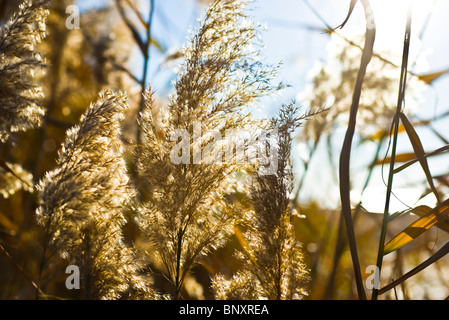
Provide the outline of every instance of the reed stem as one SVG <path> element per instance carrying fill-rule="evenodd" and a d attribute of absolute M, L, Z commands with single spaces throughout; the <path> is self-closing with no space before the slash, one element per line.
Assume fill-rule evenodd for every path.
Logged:
<path fill-rule="evenodd" d="M 411 27 L 411 22 L 412 18 L 411 11 L 411 5 L 408 12 L 404 43 L 404 48 L 402 62 L 400 83 L 397 108 L 393 121 L 393 137 L 391 157 L 388 180 L 386 198 L 385 206 L 383 218 L 376 265 L 377 279 L 380 279 L 384 253 L 384 248 L 388 224 L 391 195 L 393 184 L 395 161 L 398 139 L 398 134 L 400 118 L 399 116 L 403 105 L 406 87 L 408 64 L 410 47 Z M 379 292 L 378 284 L 373 287 L 372 300 L 377 300 Z"/>

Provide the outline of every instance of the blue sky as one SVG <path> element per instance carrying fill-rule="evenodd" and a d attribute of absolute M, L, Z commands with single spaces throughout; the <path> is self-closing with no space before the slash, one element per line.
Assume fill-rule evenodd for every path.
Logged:
<path fill-rule="evenodd" d="M 269 28 L 261 34 L 266 47 L 264 53 L 267 62 L 275 64 L 282 60 L 283 66 L 278 78 L 294 86 L 286 92 L 285 96 L 295 97 L 297 92 L 302 90 L 307 81 L 307 74 L 316 62 L 326 58 L 326 45 L 329 40 L 329 36 L 321 32 L 307 30 L 304 26 L 323 28 L 323 24 L 311 10 L 303 0 L 255 0 L 251 13 L 257 21 Z M 378 30 L 377 42 L 382 43 L 390 42 L 401 50 L 404 24 L 405 24 L 405 11 L 401 6 L 407 2 L 417 3 L 414 17 L 415 23 L 415 32 L 420 32 L 426 13 L 422 8 L 430 7 L 432 2 L 436 2 L 436 6 L 424 37 L 424 47 L 434 49 L 434 53 L 429 58 L 430 70 L 439 70 L 449 67 L 449 61 L 445 61 L 449 47 L 449 41 L 442 41 L 444 32 L 449 29 L 449 21 L 444 14 L 449 11 L 449 2 L 444 0 L 374 0 L 373 4 Z M 204 13 L 204 6 L 197 0 L 155 0 L 155 11 L 152 32 L 158 41 L 167 49 L 175 49 L 185 44 L 189 29 L 197 25 L 196 19 Z M 350 0 L 307 0 L 330 26 L 336 26 L 341 23 L 346 15 Z M 159 70 L 164 55 L 153 47 L 151 51 L 151 58 L 149 80 L 155 87 L 162 91 L 171 73 Z M 358 4 L 346 28 L 358 28 L 362 33 L 364 29 L 364 20 L 362 8 Z M 83 8 L 101 6 L 106 0 L 78 0 L 78 4 Z M 141 65 L 137 57 L 132 61 L 137 77 L 141 72 Z M 142 10 L 146 12 L 149 1 L 139 0 Z"/>

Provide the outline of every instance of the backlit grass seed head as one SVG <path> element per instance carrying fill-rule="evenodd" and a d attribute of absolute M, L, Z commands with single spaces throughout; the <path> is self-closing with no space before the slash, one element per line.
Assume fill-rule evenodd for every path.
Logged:
<path fill-rule="evenodd" d="M 82 117 L 79 125 L 70 129 L 58 157 L 56 169 L 48 173 L 39 185 L 40 195 L 40 205 L 37 211 L 37 220 L 46 232 L 51 247 L 72 263 L 80 267 L 81 273 L 85 280 L 85 296 L 94 299 L 117 299 L 128 292 L 151 297 L 152 293 L 136 273 L 138 265 L 133 252 L 123 243 L 121 228 L 125 222 L 123 211 L 131 202 L 134 192 L 130 186 L 125 162 L 123 156 L 124 151 L 120 138 L 120 126 L 124 111 L 127 107 L 126 97 L 122 94 L 106 91 L 101 94 L 99 99 L 91 105 Z"/>
<path fill-rule="evenodd" d="M 292 134 L 299 124 L 299 120 L 305 117 L 297 117 L 297 109 L 290 105 L 284 105 L 280 111 L 279 118 L 273 119 L 272 124 L 277 130 L 278 165 L 276 173 L 269 175 L 261 175 L 255 172 L 250 192 L 250 197 L 252 204 L 252 209 L 245 212 L 242 218 L 241 223 L 246 230 L 244 234 L 243 248 L 236 254 L 243 267 L 229 280 L 220 275 L 212 280 L 216 298 L 221 299 L 299 299 L 307 295 L 308 272 L 303 261 L 302 245 L 295 237 L 290 208 L 290 195 L 292 190 L 293 178 L 290 160 Z"/>
<path fill-rule="evenodd" d="M 44 110 L 41 106 L 43 95 L 42 89 L 37 82 L 43 70 L 43 60 L 37 50 L 37 44 L 44 38 L 46 31 L 45 20 L 49 13 L 45 6 L 48 1 L 35 1 L 27 0 L 19 6 L 19 9 L 0 30 L 0 111 L 2 115 L 0 119 L 0 141 L 5 142 L 11 133 L 22 131 L 39 126 L 44 116 Z"/>
<path fill-rule="evenodd" d="M 174 84 L 175 92 L 170 98 L 166 111 L 167 117 L 162 124 L 157 124 L 151 111 L 155 109 L 152 93 L 146 93 L 147 105 L 140 124 L 143 140 L 137 151 L 139 172 L 148 186 L 148 192 L 144 191 L 146 200 L 140 210 L 139 225 L 154 245 L 159 258 L 176 290 L 180 290 L 184 278 L 194 264 L 211 250 L 224 244 L 233 227 L 235 212 L 225 198 L 225 193 L 234 182 L 233 174 L 245 166 L 236 163 L 210 162 L 176 164 L 172 162 L 170 155 L 177 142 L 170 139 L 171 135 L 175 130 L 184 129 L 193 137 L 194 124 L 198 123 L 202 132 L 217 130 L 224 136 L 226 129 L 243 129 L 253 124 L 249 117 L 248 108 L 262 96 L 274 91 L 270 83 L 276 69 L 263 65 L 258 58 L 258 51 L 252 46 L 257 34 L 253 22 L 245 15 L 246 1 L 234 0 L 213 1 L 197 31 L 193 33 L 188 44 L 183 50 L 184 61 L 179 70 L 178 79 Z M 202 154 L 211 139 L 206 133 L 190 144 L 192 159 L 196 148 Z"/>
<path fill-rule="evenodd" d="M 323 132 L 332 132 L 335 127 L 346 126 L 353 95 L 354 86 L 360 66 L 362 51 L 359 47 L 350 44 L 339 36 L 333 34 L 329 43 L 326 61 L 318 63 L 311 72 L 311 82 L 308 88 L 299 95 L 298 99 L 311 107 L 329 107 L 329 111 L 313 118 L 306 122 L 305 121 L 302 138 L 316 141 Z M 397 106 L 397 100 L 400 76 L 400 68 L 382 60 L 375 56 L 369 64 L 363 86 L 358 117 L 357 129 L 363 137 L 370 137 L 381 129 L 388 130 Z M 419 81 L 416 77 L 410 77 L 406 93 L 407 99 L 407 105 L 406 112 L 413 112 L 425 88 L 424 83 Z M 394 63 L 400 65 L 402 51 L 396 54 L 389 49 L 379 50 L 375 52 L 382 57 L 387 57 Z M 345 36 L 354 43 L 363 46 L 364 36 L 357 35 L 349 35 Z M 411 61 L 417 60 L 423 66 L 423 58 L 412 57 Z"/>

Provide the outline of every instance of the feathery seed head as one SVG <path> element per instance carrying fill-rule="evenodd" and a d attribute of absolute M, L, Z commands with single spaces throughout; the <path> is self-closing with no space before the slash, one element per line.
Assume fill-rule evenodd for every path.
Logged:
<path fill-rule="evenodd" d="M 80 124 L 68 131 L 66 140 L 59 154 L 56 169 L 48 173 L 39 185 L 40 195 L 40 206 L 37 211 L 38 222 L 48 234 L 48 240 L 52 247 L 62 256 L 80 267 L 86 282 L 85 295 L 90 298 L 115 299 L 131 292 L 140 296 L 154 297 L 153 293 L 136 273 L 138 265 L 134 252 L 123 243 L 121 228 L 125 222 L 123 210 L 132 200 L 134 192 L 130 186 L 125 162 L 123 156 L 124 151 L 120 138 L 120 122 L 127 107 L 126 95 L 105 90 L 96 102 L 91 104 L 81 119 Z"/>
<path fill-rule="evenodd" d="M 48 0 L 36 1 L 27 0 L 20 5 L 18 10 L 0 30 L 0 80 L 0 110 L 2 114 L 0 121 L 0 141 L 5 142 L 9 137 L 11 133 L 22 131 L 39 126 L 44 116 L 44 111 L 41 105 L 43 97 L 42 88 L 36 83 L 43 70 L 43 61 L 35 46 L 44 38 L 46 30 L 45 20 L 49 13 L 46 8 Z"/>

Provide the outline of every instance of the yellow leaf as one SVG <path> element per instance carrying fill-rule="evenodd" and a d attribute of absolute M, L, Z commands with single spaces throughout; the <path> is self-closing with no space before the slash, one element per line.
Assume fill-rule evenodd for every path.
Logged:
<path fill-rule="evenodd" d="M 412 161 L 416 159 L 417 158 L 415 153 L 405 153 L 401 154 L 397 154 L 395 157 L 395 162 L 398 163 L 402 163 Z M 391 157 L 388 157 L 384 159 L 379 159 L 376 161 L 376 165 L 381 165 L 385 163 L 387 164 L 391 162 Z"/>
<path fill-rule="evenodd" d="M 449 225 L 448 216 L 442 216 L 441 218 L 440 216 L 436 225 L 439 228 L 449 233 Z M 424 217 L 426 213 L 432 210 L 430 207 L 426 206 L 421 206 L 410 211 L 420 217 Z"/>
<path fill-rule="evenodd" d="M 443 76 L 449 73 L 449 69 L 447 69 L 442 71 L 428 74 L 426 74 L 418 76 L 418 79 L 430 85 L 431 84 L 438 79 Z"/>
<path fill-rule="evenodd" d="M 384 255 L 386 255 L 401 248 L 412 241 L 418 237 L 433 226 L 439 224 L 445 223 L 445 217 L 449 212 L 449 198 L 434 209 L 424 206 L 420 206 L 409 211 L 421 216 L 421 217 L 401 232 L 386 244 L 384 248 Z"/>

